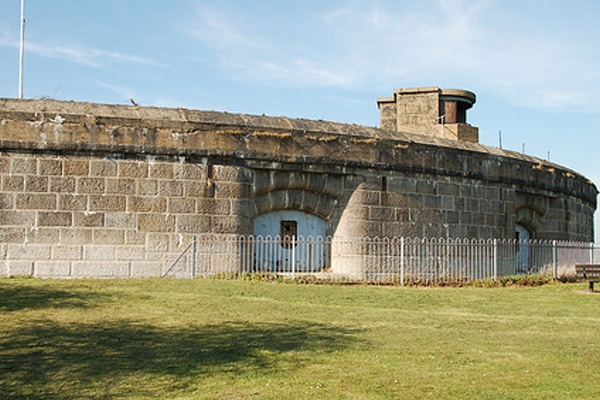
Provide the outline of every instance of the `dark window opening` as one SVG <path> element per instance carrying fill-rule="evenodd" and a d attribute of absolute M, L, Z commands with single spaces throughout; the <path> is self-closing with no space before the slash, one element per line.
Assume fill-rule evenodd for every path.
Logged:
<path fill-rule="evenodd" d="M 280 228 L 281 246 L 285 248 L 291 248 L 295 246 L 295 240 L 297 236 L 297 221 L 289 220 L 282 220 L 280 224 Z"/>

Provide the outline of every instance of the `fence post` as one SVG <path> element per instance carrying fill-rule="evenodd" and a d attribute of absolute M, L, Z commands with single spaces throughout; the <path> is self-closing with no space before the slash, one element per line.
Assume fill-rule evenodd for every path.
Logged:
<path fill-rule="evenodd" d="M 401 237 L 400 244 L 400 280 L 402 287 L 405 284 L 404 279 L 404 237 Z"/>
<path fill-rule="evenodd" d="M 552 243 L 552 247 L 553 269 L 553 279 L 556 280 L 558 275 L 557 250 L 557 241 L 553 239 Z"/>
<path fill-rule="evenodd" d="M 494 239 L 493 242 L 493 268 L 494 282 L 496 282 L 498 278 L 498 239 Z"/>
<path fill-rule="evenodd" d="M 292 253 L 292 279 L 295 280 L 296 254 L 296 236 L 294 235 L 292 235 L 292 247 L 291 245 Z"/>
<path fill-rule="evenodd" d="M 191 252 L 192 250 L 191 259 L 191 277 L 194 278 L 196 277 L 196 235 L 192 235 L 192 243 Z"/>

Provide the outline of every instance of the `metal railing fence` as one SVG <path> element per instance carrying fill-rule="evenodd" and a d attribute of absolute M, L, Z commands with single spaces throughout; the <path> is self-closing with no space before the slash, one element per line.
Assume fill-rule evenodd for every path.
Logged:
<path fill-rule="evenodd" d="M 164 272 L 162 276 L 195 277 L 220 276 L 233 276 L 257 273 L 267 273 L 293 278 L 309 274 L 324 279 L 344 279 L 369 282 L 386 282 L 404 284 L 411 282 L 436 283 L 498 278 L 508 276 L 540 273 L 556 278 L 573 275 L 573 264 L 600 262 L 600 246 L 592 243 L 559 241 L 486 239 L 466 239 L 383 237 L 345 239 L 326 237 L 297 237 L 226 235 L 220 234 L 201 234 L 195 236 L 189 246 Z"/>

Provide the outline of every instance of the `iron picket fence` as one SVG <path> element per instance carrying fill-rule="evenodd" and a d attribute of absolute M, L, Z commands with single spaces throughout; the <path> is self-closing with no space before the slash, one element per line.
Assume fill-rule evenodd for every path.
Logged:
<path fill-rule="evenodd" d="M 600 261 L 600 246 L 585 242 L 490 239 L 478 239 L 375 237 L 344 239 L 328 237 L 293 237 L 213 234 L 195 235 L 187 249 L 166 268 L 162 276 L 191 277 L 222 277 L 238 276 L 256 273 L 278 275 L 294 279 L 300 276 L 311 275 L 325 279 L 343 279 L 367 282 L 386 282 L 404 284 L 411 282 L 439 283 L 486 279 L 496 279 L 507 276 L 542 273 L 556 278 L 573 274 L 573 264 Z"/>

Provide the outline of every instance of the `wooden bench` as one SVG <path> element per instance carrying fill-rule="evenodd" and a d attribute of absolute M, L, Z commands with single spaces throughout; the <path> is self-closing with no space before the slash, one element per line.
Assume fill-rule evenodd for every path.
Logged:
<path fill-rule="evenodd" d="M 589 282 L 589 289 L 592 293 L 594 290 L 594 283 L 600 282 L 600 264 L 576 264 L 575 267 L 576 275 L 578 280 L 584 280 Z"/>

